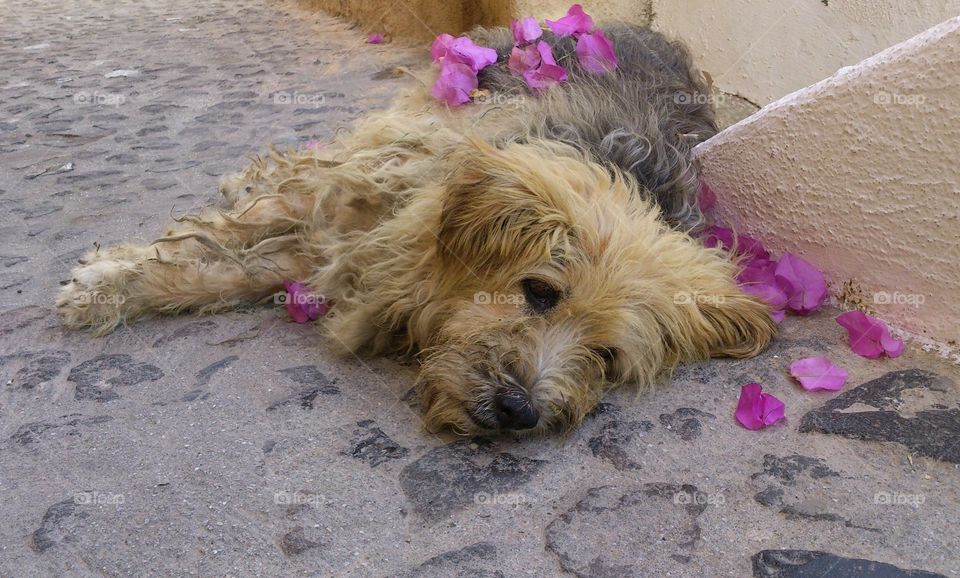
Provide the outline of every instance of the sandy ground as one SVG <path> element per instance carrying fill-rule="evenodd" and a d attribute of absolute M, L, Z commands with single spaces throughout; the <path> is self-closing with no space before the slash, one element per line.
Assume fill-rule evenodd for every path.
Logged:
<path fill-rule="evenodd" d="M 425 62 L 426 50 L 364 44 L 364 35 L 330 18 L 265 0 L 133 2 L 6 0 L 0 20 L 0 440 L 0 576 L 734 576 L 959 576 L 960 414 L 957 368 L 913 348 L 896 360 L 865 361 L 850 352 L 832 311 L 786 321 L 781 336 L 765 355 L 749 361 L 716 361 L 684 368 L 650 396 L 615 393 L 567 440 L 456 440 L 424 433 L 410 390 L 415 369 L 391 360 L 337 359 L 309 326 L 290 324 L 280 308 L 266 307 L 226 315 L 152 320 L 99 339 L 62 330 L 50 304 L 77 257 L 95 244 L 157 237 L 168 218 L 216 201 L 216 180 L 268 146 L 326 139 L 369 109 L 383 106 L 401 85 L 390 69 Z M 758 380 L 787 403 L 787 421 L 761 432 L 745 431 L 732 419 L 740 384 Z M 791 359 L 826 353 L 851 373 L 844 392 L 812 394 L 799 389 L 784 372 Z"/>

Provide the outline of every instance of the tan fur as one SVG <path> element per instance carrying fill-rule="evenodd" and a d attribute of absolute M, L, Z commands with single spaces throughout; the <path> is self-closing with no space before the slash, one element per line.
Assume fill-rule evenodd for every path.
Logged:
<path fill-rule="evenodd" d="M 274 152 L 221 183 L 229 207 L 184 218 L 159 241 L 146 247 L 123 245 L 87 255 L 56 301 L 67 326 L 107 333 L 118 325 L 149 314 L 223 310 L 263 300 L 282 288 L 283 279 L 305 280 L 334 304 L 323 323 L 331 343 L 355 353 L 413 355 L 422 361 L 419 389 L 427 427 L 471 434 L 489 429 L 474 418 L 490 410 L 491 396 L 506 385 L 525 391 L 541 415 L 536 432 L 574 428 L 610 388 L 626 383 L 646 387 L 680 363 L 716 356 L 748 357 L 762 351 L 776 331 L 765 305 L 740 291 L 734 280 L 736 266 L 725 255 L 666 225 L 631 176 L 596 163 L 572 146 L 535 138 L 493 146 L 505 115 L 479 105 L 457 114 L 424 104 L 421 96 L 409 96 L 394 110 L 369 116 L 325 158 L 313 151 Z M 524 302 L 521 281 L 534 276 L 564 289 L 556 308 L 538 316 Z M 609 364 L 597 352 L 617 350 Z"/>

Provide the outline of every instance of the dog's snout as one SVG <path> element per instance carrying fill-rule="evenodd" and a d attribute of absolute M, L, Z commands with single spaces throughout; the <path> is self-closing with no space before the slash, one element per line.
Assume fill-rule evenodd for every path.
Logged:
<path fill-rule="evenodd" d="M 500 427 L 505 429 L 522 430 L 535 428 L 539 421 L 539 413 L 526 395 L 516 391 L 508 391 L 496 395 L 494 406 L 497 422 Z"/>

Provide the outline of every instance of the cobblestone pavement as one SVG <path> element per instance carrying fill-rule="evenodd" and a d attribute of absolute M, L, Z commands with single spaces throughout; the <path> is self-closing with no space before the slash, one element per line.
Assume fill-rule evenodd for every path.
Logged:
<path fill-rule="evenodd" d="M 613 394 L 579 430 L 564 440 L 453 440 L 424 434 L 409 395 L 414 369 L 388 360 L 339 360 L 308 327 L 293 325 L 273 306 L 206 318 L 188 317 L 148 321 L 99 339 L 62 330 L 52 309 L 53 296 L 78 256 L 96 243 L 155 238 L 168 218 L 216 201 L 215 180 L 267 146 L 327 139 L 366 110 L 384 105 L 401 84 L 389 70 L 425 62 L 423 49 L 365 45 L 363 34 L 326 17 L 264 0 L 132 2 L 5 0 L 0 25 L 0 324 L 0 576 L 255 576 L 900 576 L 959 575 L 957 509 L 960 502 L 960 408 L 955 367 L 917 350 L 894 360 L 868 361 L 851 354 L 830 312 L 787 320 L 778 342 L 757 360 L 713 362 L 684 368 L 653 395 Z M 787 421 L 760 433 L 743 430 L 731 418 L 740 384 L 758 380 L 787 403 Z M 790 359 L 825 353 L 852 375 L 847 390 L 834 395 L 802 392 L 784 373 Z"/>

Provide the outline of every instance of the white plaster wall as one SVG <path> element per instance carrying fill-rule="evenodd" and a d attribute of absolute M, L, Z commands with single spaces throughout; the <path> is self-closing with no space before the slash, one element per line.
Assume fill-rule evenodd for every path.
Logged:
<path fill-rule="evenodd" d="M 781 99 L 701 145 L 694 151 L 703 164 L 705 180 L 718 192 L 718 218 L 762 239 L 772 250 L 797 252 L 824 270 L 836 293 L 850 280 L 855 291 L 845 297 L 861 295 L 873 311 L 896 326 L 943 343 L 957 344 L 960 333 L 960 18 L 955 18 L 809 87 Z M 902 300 L 924 301 L 920 305 L 874 302 L 876 292 L 900 295 Z"/>
<path fill-rule="evenodd" d="M 741 96 L 761 106 L 830 75 L 843 66 L 848 66 L 948 19 L 960 15 L 960 0 L 828 0 L 826 4 L 821 0 L 653 0 L 653 26 L 683 40 L 691 47 L 697 63 L 713 77 L 716 86 L 722 91 Z"/>

